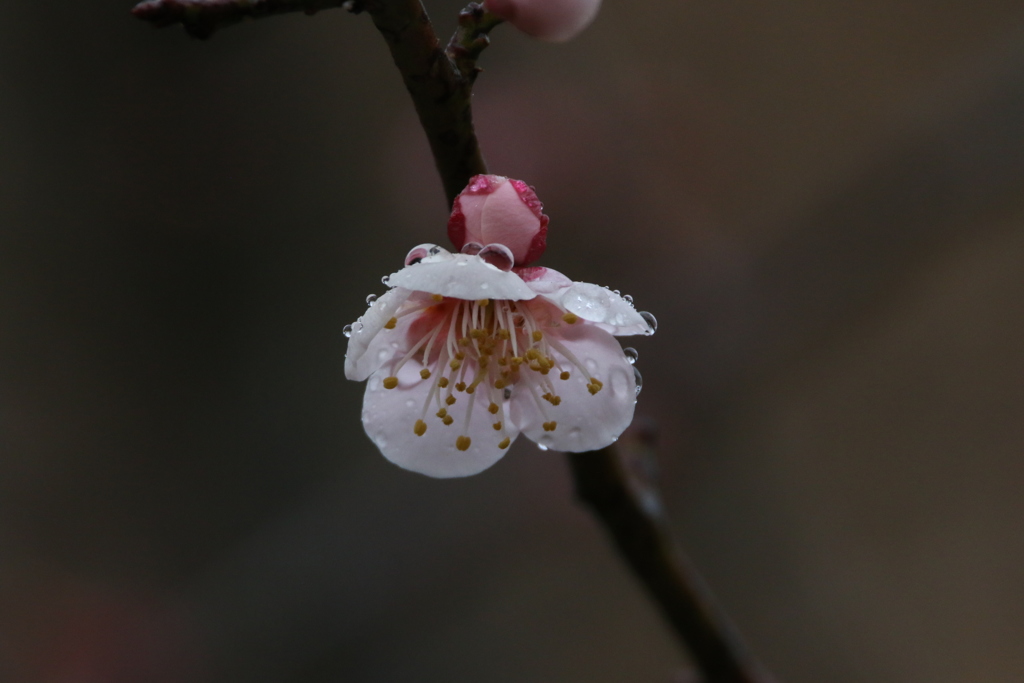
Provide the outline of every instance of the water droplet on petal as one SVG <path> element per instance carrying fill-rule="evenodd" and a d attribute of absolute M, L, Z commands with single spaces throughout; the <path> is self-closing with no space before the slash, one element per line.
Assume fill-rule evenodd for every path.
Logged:
<path fill-rule="evenodd" d="M 461 249 L 461 253 L 471 255 L 476 255 L 483 249 L 483 245 L 477 242 L 466 242 Z"/>
<path fill-rule="evenodd" d="M 389 276 L 383 276 L 381 280 L 382 284 L 386 285 L 384 286 L 389 286 Z"/>
<path fill-rule="evenodd" d="M 362 331 L 364 327 L 364 325 L 361 321 L 361 320 L 356 322 L 354 330 L 357 333 Z"/>
<path fill-rule="evenodd" d="M 584 362 L 588 370 L 593 373 L 597 371 L 598 367 L 598 363 L 594 359 L 590 358 L 586 358 Z"/>
<path fill-rule="evenodd" d="M 413 408 L 416 406 L 416 402 L 414 400 L 410 399 L 408 400 L 407 400 L 405 404 L 407 408 Z"/>
<path fill-rule="evenodd" d="M 628 303 L 633 304 L 633 298 L 632 296 L 627 294 L 628 295 L 623 295 L 623 299 L 627 301 Z"/>
<path fill-rule="evenodd" d="M 510 249 L 504 245 L 495 243 L 489 244 L 482 248 L 478 255 L 482 259 L 489 264 L 503 271 L 507 272 L 511 270 L 514 263 L 514 257 Z"/>
<path fill-rule="evenodd" d="M 367 305 L 372 305 L 377 299 L 378 298 L 376 294 L 370 294 L 366 297 L 366 301 Z"/>
<path fill-rule="evenodd" d="M 538 450 L 545 451 L 549 450 L 548 447 L 541 443 L 537 443 Z"/>
<path fill-rule="evenodd" d="M 614 294 L 618 295 L 622 295 L 621 294 L 620 290 L 613 290 Z"/>
<path fill-rule="evenodd" d="M 657 320 L 654 315 L 647 311 L 641 311 L 640 315 L 647 323 L 650 328 L 646 335 L 654 334 L 657 330 L 658 324 Z"/>
<path fill-rule="evenodd" d="M 353 328 L 353 324 L 346 324 L 343 329 L 343 334 L 346 338 L 350 338 L 352 336 Z"/>
<path fill-rule="evenodd" d="M 634 348 L 630 347 L 623 348 L 623 352 L 627 360 L 631 365 L 635 364 L 638 359 L 639 355 L 638 351 Z"/>
<path fill-rule="evenodd" d="M 642 389 L 643 381 L 642 376 L 639 370 L 634 366 L 633 369 L 636 388 L 636 394 L 638 397 Z"/>
<path fill-rule="evenodd" d="M 390 358 L 392 354 L 388 350 L 384 349 L 380 349 L 378 352 L 378 361 L 382 363 L 386 361 Z"/>

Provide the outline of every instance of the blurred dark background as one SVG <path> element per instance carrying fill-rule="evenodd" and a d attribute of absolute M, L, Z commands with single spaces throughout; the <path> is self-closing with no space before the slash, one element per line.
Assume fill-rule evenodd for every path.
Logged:
<path fill-rule="evenodd" d="M 439 182 L 397 74 L 368 18 L 335 11 L 248 22 L 199 43 L 175 28 L 156 31 L 130 17 L 130 2 L 8 0 L 0 17 L 0 680 L 18 683 L 669 681 L 686 661 L 594 523 L 573 503 L 565 459 L 521 441 L 494 469 L 464 481 L 433 481 L 389 466 L 361 433 L 361 386 L 343 379 L 344 328 L 417 242 L 444 242 L 446 212 Z M 502 26 L 484 58 L 475 111 L 490 169 L 534 183 L 552 219 L 546 266 L 629 293 L 661 322 L 657 336 L 635 341 L 646 383 L 637 411 L 661 425 L 663 488 L 680 537 L 758 654 L 786 683 L 885 681 L 983 683 L 1024 680 L 1024 6 L 1011 0 L 742 3 L 607 0 L 594 26 L 565 46 L 535 43 Z M 428 9 L 445 37 L 453 29 L 458 2 L 430 0 Z"/>

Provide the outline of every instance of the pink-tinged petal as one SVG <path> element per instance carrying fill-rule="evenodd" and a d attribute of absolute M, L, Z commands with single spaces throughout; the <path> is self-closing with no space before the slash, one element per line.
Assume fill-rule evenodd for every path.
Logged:
<path fill-rule="evenodd" d="M 520 30 L 529 35 L 540 39 L 552 41 L 564 41 L 572 38 L 584 29 L 595 17 L 600 5 L 600 0 L 484 0 L 484 5 L 487 10 L 504 19 Z"/>
<path fill-rule="evenodd" d="M 560 380 L 557 367 L 547 375 L 559 400 L 555 406 L 541 397 L 550 390 L 537 387 L 537 374 L 525 375 L 514 387 L 511 402 L 512 420 L 524 435 L 545 448 L 570 452 L 581 452 L 603 448 L 616 440 L 632 421 L 636 397 L 636 389 L 633 367 L 627 360 L 619 344 L 609 333 L 590 325 L 574 325 L 556 340 L 584 366 L 591 377 L 600 380 L 603 386 L 594 394 L 588 387 L 589 379 L 558 350 L 552 347 L 552 355 L 570 375 L 569 380 Z M 557 423 L 553 431 L 544 428 L 552 422 Z"/>
<path fill-rule="evenodd" d="M 381 351 L 386 351 L 382 344 L 390 344 L 392 339 L 384 339 L 380 334 L 389 320 L 396 315 L 399 309 L 414 293 L 407 289 L 396 288 L 388 291 L 371 304 L 370 308 L 353 324 L 345 359 L 345 375 L 349 380 L 364 381 L 393 354 L 394 350 L 387 350 L 382 357 Z"/>
<path fill-rule="evenodd" d="M 558 271 L 544 267 L 525 267 L 512 269 L 516 274 L 520 276 L 530 289 L 539 295 L 552 294 L 572 285 L 573 281 Z"/>
<path fill-rule="evenodd" d="M 448 226 L 449 237 L 459 251 L 468 241 L 482 244 L 502 244 L 511 251 L 517 265 L 522 266 L 540 257 L 546 246 L 548 217 L 542 213 L 543 206 L 532 189 L 525 182 L 494 175 L 479 175 L 473 177 L 469 185 L 455 200 Z"/>
<path fill-rule="evenodd" d="M 456 392 L 457 402 L 450 406 L 433 398 L 424 413 L 424 406 L 434 384 L 433 378 L 424 380 L 419 373 L 424 367 L 415 361 L 409 361 L 398 371 L 398 387 L 385 389 L 382 382 L 390 373 L 390 367 L 382 368 L 370 376 L 364 398 L 362 420 L 366 433 L 388 460 L 405 469 L 438 478 L 462 477 L 479 473 L 497 462 L 509 449 L 498 448 L 504 437 L 513 442 L 520 432 L 508 423 L 506 406 L 495 415 L 488 411 L 488 403 L 483 394 L 477 395 L 468 427 L 464 423 L 471 396 Z M 435 415 L 442 405 L 454 420 L 447 426 Z M 459 436 L 469 436 L 470 443 L 467 449 L 461 450 L 456 446 Z M 415 434 L 416 422 L 422 418 L 426 431 L 420 436 Z M 502 419 L 504 431 L 494 429 L 492 424 Z"/>
<path fill-rule="evenodd" d="M 618 294 L 606 288 L 591 283 L 575 282 L 570 286 L 545 297 L 586 321 L 590 322 L 611 333 L 620 336 L 641 334 L 648 335 L 653 334 L 654 330 L 643 316 L 637 312 L 631 303 Z"/>
<path fill-rule="evenodd" d="M 388 277 L 387 284 L 391 286 L 466 300 L 490 299 L 527 300 L 535 297 L 534 292 L 515 273 L 503 271 L 487 263 L 479 256 L 464 254 L 454 254 L 449 258 L 432 262 L 425 261 L 406 267 Z"/>

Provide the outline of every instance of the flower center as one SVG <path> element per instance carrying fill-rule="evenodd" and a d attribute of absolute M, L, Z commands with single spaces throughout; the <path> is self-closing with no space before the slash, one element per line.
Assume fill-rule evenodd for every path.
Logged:
<path fill-rule="evenodd" d="M 599 392 L 604 385 L 560 343 L 558 331 L 561 326 L 576 324 L 577 315 L 559 310 L 549 303 L 535 301 L 482 300 L 470 301 L 433 295 L 432 300 L 400 312 L 385 325 L 386 330 L 395 329 L 398 317 L 417 315 L 408 330 L 410 350 L 393 364 L 390 375 L 383 380 L 385 390 L 398 387 L 398 372 L 409 360 L 416 359 L 423 367 L 420 372 L 422 381 L 433 380 L 420 416 L 413 425 L 413 432 L 420 437 L 427 432 L 429 412 L 445 426 L 451 426 L 456 420 L 450 413 L 465 404 L 465 411 L 455 443 L 458 450 L 470 449 L 469 424 L 477 402 L 494 417 L 493 428 L 499 449 L 507 448 L 512 443 L 501 415 L 501 405 L 511 397 L 513 386 L 529 393 L 544 419 L 544 431 L 557 430 L 557 422 L 549 417 L 545 403 L 558 407 L 562 400 L 556 382 L 568 380 L 575 370 L 583 374 L 591 395 Z"/>

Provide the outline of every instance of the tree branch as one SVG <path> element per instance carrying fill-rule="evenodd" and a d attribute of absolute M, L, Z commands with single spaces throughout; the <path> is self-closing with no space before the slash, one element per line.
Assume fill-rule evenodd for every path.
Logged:
<path fill-rule="evenodd" d="M 202 39 L 208 38 L 216 29 L 242 21 L 245 17 L 255 19 L 274 15 L 300 11 L 310 15 L 320 10 L 346 6 L 354 11 L 356 5 L 350 0 L 146 0 L 133 7 L 132 15 L 161 27 L 180 23 L 191 36 Z"/>
<path fill-rule="evenodd" d="M 603 524 L 624 558 L 643 583 L 652 598 L 690 652 L 706 683 L 769 683 L 772 679 L 747 651 L 736 631 L 672 535 L 654 479 L 656 463 L 653 430 L 641 428 L 632 429 L 615 444 L 599 451 L 568 454 L 578 498 L 589 506 Z"/>

